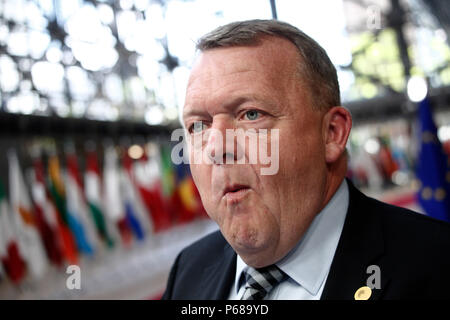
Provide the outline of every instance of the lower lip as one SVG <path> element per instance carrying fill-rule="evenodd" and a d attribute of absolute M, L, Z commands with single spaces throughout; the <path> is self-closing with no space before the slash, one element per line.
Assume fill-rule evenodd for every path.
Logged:
<path fill-rule="evenodd" d="M 236 203 L 240 201 L 247 195 L 250 190 L 249 188 L 243 188 L 245 189 L 241 189 L 235 192 L 228 192 L 225 194 L 225 198 L 227 201 L 227 202 L 232 204 Z"/>

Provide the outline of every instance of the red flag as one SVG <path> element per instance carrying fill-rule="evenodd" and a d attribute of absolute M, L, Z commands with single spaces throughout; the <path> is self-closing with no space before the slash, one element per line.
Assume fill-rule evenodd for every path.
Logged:
<path fill-rule="evenodd" d="M 162 190 L 160 178 L 160 172 L 157 160 L 155 157 L 148 158 L 144 151 L 144 155 L 139 160 L 135 162 L 134 167 L 128 169 L 133 171 L 134 182 L 141 196 L 142 201 L 145 205 L 149 212 L 153 223 L 154 231 L 157 232 L 167 229 L 171 224 L 170 214 L 167 207 L 164 202 L 162 195 Z"/>
<path fill-rule="evenodd" d="M 35 212 L 28 193 L 16 152 L 12 148 L 8 153 L 9 177 L 9 188 L 11 205 L 11 209 L 13 213 L 12 218 L 17 228 L 18 244 L 20 250 L 27 264 L 27 268 L 32 278 L 36 280 L 42 279 L 47 271 L 49 263 L 41 237 L 37 226 Z"/>
<path fill-rule="evenodd" d="M 61 266 L 63 262 L 63 257 L 61 247 L 61 241 L 58 229 L 58 222 L 56 214 L 53 207 L 49 202 L 48 195 L 46 191 L 44 177 L 44 171 L 43 164 L 40 158 L 33 159 L 33 174 L 31 178 L 31 193 L 35 205 L 36 221 L 38 228 L 40 231 L 44 246 L 48 257 L 51 262 L 58 266 Z"/>
<path fill-rule="evenodd" d="M 9 215 L 11 210 L 2 185 L 0 182 L 0 258 L 4 268 L 4 270 L 8 277 L 16 284 L 20 282 L 24 278 L 26 270 L 26 264 L 19 251 L 14 231 L 15 230 L 13 226 Z"/>

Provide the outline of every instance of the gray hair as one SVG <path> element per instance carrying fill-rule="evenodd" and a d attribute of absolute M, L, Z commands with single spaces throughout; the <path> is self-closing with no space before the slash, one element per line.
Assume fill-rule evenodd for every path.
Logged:
<path fill-rule="evenodd" d="M 331 107 L 340 105 L 340 93 L 336 70 L 324 49 L 314 40 L 304 33 L 295 27 L 287 23 L 275 20 L 249 20 L 243 21 L 235 22 L 219 27 L 200 38 L 197 44 L 197 50 L 204 51 L 215 48 L 238 46 L 253 45 L 258 43 L 263 36 L 273 36 L 287 39 L 295 45 L 302 59 L 299 69 L 300 73 L 307 81 L 312 91 L 312 96 L 315 100 L 314 107 L 320 110 L 326 110 Z"/>

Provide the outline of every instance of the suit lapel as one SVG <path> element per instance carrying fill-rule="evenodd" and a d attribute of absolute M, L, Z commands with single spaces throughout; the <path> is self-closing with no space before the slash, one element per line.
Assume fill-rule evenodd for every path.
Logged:
<path fill-rule="evenodd" d="M 200 299 L 217 300 L 223 300 L 228 298 L 235 277 L 236 263 L 236 254 L 229 244 L 227 243 L 224 247 L 223 255 L 212 265 L 204 269 L 203 277 L 201 279 L 200 288 L 203 297 Z"/>
<path fill-rule="evenodd" d="M 321 299 L 354 299 L 355 292 L 361 287 L 366 286 L 368 278 L 375 273 L 366 271 L 370 265 L 374 265 L 380 268 L 381 284 L 380 289 L 373 289 L 370 300 L 375 300 L 381 297 L 389 282 L 388 267 L 383 263 L 384 243 L 382 222 L 379 215 L 367 204 L 367 198 L 353 186 L 351 182 L 347 180 L 349 188 L 349 206 L 343 229 L 323 292 Z"/>

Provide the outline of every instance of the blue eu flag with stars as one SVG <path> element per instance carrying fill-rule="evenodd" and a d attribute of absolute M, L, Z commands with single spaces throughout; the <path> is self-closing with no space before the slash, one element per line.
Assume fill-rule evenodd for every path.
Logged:
<path fill-rule="evenodd" d="M 420 187 L 417 194 L 419 203 L 429 216 L 445 221 L 450 222 L 450 169 L 448 156 L 444 152 L 437 135 L 437 129 L 433 119 L 429 99 L 427 97 L 419 103 L 419 108 L 418 112 L 420 129 L 419 134 L 419 153 L 417 161 L 417 172 L 416 172 Z"/>

